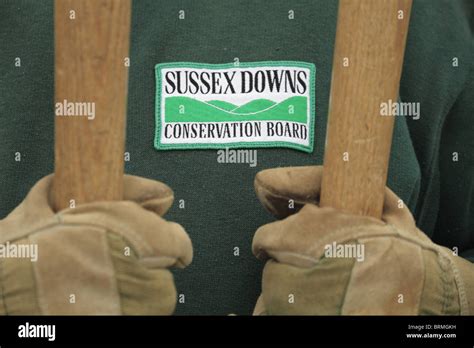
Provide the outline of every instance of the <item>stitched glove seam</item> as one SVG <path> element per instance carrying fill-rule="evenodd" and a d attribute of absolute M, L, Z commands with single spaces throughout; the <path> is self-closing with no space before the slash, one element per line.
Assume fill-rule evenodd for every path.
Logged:
<path fill-rule="evenodd" d="M 118 282 L 117 277 L 118 277 L 117 273 L 116 264 L 113 259 L 112 253 L 111 252 L 111 248 L 108 235 L 108 234 L 112 232 L 105 231 L 105 240 L 107 251 L 107 253 L 109 256 L 110 265 L 112 266 L 114 287 L 115 288 L 118 295 L 119 306 L 120 310 L 120 314 L 123 315 L 122 296 L 121 296 Z M 124 239 L 123 237 L 120 238 Z"/>
<path fill-rule="evenodd" d="M 319 199 L 311 200 L 308 199 L 312 197 L 310 196 L 306 197 L 298 195 L 295 195 L 291 197 L 288 195 L 284 195 L 279 192 L 276 191 L 271 189 L 267 186 L 261 181 L 257 179 L 256 178 L 256 182 L 258 183 L 260 189 L 262 189 L 269 193 L 274 197 L 277 198 L 288 199 L 288 198 L 293 200 L 294 202 L 303 206 L 306 204 L 314 204 L 319 202 Z"/>
<path fill-rule="evenodd" d="M 4 270 L 4 260 L 2 259 L 0 259 L 0 277 L 1 275 L 0 282 L 0 291 L 1 299 L 3 303 L 3 306 L 5 310 L 5 315 L 9 315 L 9 312 L 5 295 L 4 291 L 5 292 L 4 288 L 3 279 L 5 279 Z"/>

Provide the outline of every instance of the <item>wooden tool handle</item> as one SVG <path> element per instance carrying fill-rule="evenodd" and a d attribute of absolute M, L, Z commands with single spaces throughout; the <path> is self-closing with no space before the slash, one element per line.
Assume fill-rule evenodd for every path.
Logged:
<path fill-rule="evenodd" d="M 321 206 L 330 206 L 351 213 L 381 218 L 394 122 L 394 116 L 381 116 L 381 103 L 397 102 L 403 59 L 412 1 L 408 0 L 340 0 L 333 65 L 328 123 L 321 196 Z"/>
<path fill-rule="evenodd" d="M 121 200 L 123 191 L 124 151 L 128 66 L 129 38 L 131 14 L 131 0 L 55 0 L 55 173 L 52 200 L 56 210 L 87 202 L 106 200 Z"/>

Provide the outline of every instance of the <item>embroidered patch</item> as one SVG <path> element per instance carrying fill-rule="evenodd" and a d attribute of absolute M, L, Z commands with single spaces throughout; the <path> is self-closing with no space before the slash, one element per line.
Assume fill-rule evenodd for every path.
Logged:
<path fill-rule="evenodd" d="M 156 96 L 156 122 L 155 147 L 160 150 L 171 149 L 193 149 L 261 147 L 286 147 L 309 152 L 313 152 L 315 105 L 315 66 L 311 63 L 288 61 L 270 61 L 234 64 L 207 64 L 182 62 L 157 64 L 155 68 L 157 85 Z"/>

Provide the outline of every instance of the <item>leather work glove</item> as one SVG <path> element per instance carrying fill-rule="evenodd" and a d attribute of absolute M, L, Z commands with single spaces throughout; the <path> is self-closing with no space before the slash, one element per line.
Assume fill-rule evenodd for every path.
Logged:
<path fill-rule="evenodd" d="M 262 294 L 257 302 L 254 314 L 285 315 L 413 315 L 424 314 L 443 315 L 474 314 L 474 265 L 454 254 L 451 250 L 435 244 L 417 228 L 410 212 L 390 189 L 386 189 L 382 220 L 344 213 L 329 207 L 318 207 L 322 174 L 322 166 L 268 169 L 258 173 L 255 180 L 256 192 L 262 204 L 275 216 L 283 220 L 267 224 L 257 230 L 253 240 L 253 253 L 259 258 L 267 261 L 263 271 Z"/>
<path fill-rule="evenodd" d="M 4 252 L 0 260 L 0 314 L 45 314 L 52 315 L 101 314 L 114 315 L 118 314 L 165 315 L 173 313 L 176 305 L 176 293 L 173 277 L 168 268 L 173 266 L 184 267 L 191 262 L 193 253 L 190 239 L 182 227 L 175 223 L 166 221 L 161 217 L 170 207 L 174 199 L 172 190 L 165 184 L 148 179 L 132 176 L 124 176 L 124 201 L 88 203 L 54 213 L 48 200 L 53 177 L 50 175 L 38 181 L 21 204 L 0 223 L 0 251 Z"/>

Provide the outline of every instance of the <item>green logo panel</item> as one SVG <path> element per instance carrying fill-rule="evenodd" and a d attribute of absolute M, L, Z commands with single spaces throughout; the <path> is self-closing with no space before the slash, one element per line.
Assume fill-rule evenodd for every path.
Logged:
<path fill-rule="evenodd" d="M 315 98 L 314 94 L 316 69 L 312 63 L 283 61 L 231 64 L 165 63 L 156 65 L 156 119 L 155 146 L 158 150 L 177 149 L 186 149 L 286 147 L 308 152 L 313 152 L 314 136 Z"/>

